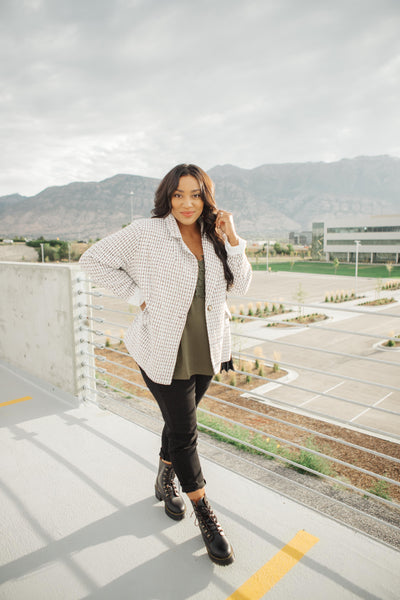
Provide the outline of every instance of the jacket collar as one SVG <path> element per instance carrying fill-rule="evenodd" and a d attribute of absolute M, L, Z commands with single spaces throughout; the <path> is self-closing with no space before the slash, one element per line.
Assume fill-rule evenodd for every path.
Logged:
<path fill-rule="evenodd" d="M 165 222 L 168 230 L 171 236 L 177 238 L 182 238 L 180 230 L 177 222 L 174 216 L 173 216 L 171 212 L 166 218 L 165 216 Z M 200 220 L 201 234 L 203 234 L 204 225 L 203 223 L 203 219 L 201 218 Z"/>
<path fill-rule="evenodd" d="M 165 216 L 165 221 L 167 229 L 172 237 L 178 238 L 182 238 L 179 227 L 176 220 L 174 216 L 173 216 L 171 212 L 166 218 Z"/>

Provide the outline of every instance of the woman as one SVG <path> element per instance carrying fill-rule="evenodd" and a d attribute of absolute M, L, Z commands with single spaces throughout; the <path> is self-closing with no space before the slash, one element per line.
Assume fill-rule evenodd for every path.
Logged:
<path fill-rule="evenodd" d="M 205 483 L 197 450 L 197 427 L 196 410 L 215 373 L 232 367 L 228 308 L 226 302 L 227 290 L 239 295 L 247 291 L 251 277 L 251 268 L 245 254 L 245 241 L 237 237 L 231 212 L 217 209 L 212 181 L 204 171 L 195 165 L 182 164 L 173 168 L 162 180 L 156 192 L 153 218 L 134 221 L 131 225 L 101 240 L 84 253 L 80 262 L 93 281 L 127 299 L 135 294 L 142 310 L 129 328 L 124 339 L 127 349 L 139 366 L 146 384 L 159 405 L 164 421 L 158 473 L 155 484 L 156 498 L 165 502 L 165 512 L 172 519 L 179 520 L 184 517 L 186 506 L 174 483 L 176 473 L 183 490 L 191 500 L 209 556 L 217 564 L 225 565 L 233 562 L 233 551 L 205 495 Z"/>

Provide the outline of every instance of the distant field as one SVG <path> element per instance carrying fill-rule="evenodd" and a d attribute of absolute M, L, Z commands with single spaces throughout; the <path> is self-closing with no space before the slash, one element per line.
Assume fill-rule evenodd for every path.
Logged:
<path fill-rule="evenodd" d="M 7 244 L 0 243 L 0 261 L 31 262 L 38 262 L 38 253 L 34 248 L 26 246 L 25 243 L 21 243 Z"/>
<path fill-rule="evenodd" d="M 275 263 L 271 262 L 269 266 L 272 271 L 291 271 L 297 273 L 322 274 L 328 274 L 335 275 L 334 265 L 331 263 L 305 262 L 298 261 L 293 263 L 287 262 Z M 359 264 L 358 269 L 358 276 L 374 278 L 400 278 L 400 265 L 393 266 L 392 270 L 390 274 L 384 264 L 381 265 Z M 336 271 L 336 275 L 341 276 L 355 276 L 355 265 L 343 263 L 339 265 Z M 252 264 L 253 270 L 257 270 L 266 271 L 266 264 Z"/>

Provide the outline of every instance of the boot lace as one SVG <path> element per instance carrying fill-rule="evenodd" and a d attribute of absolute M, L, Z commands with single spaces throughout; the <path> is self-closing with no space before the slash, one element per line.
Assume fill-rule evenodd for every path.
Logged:
<path fill-rule="evenodd" d="M 193 508 L 196 515 L 195 524 L 199 526 L 208 538 L 213 537 L 215 531 L 220 534 L 224 533 L 221 525 L 220 525 L 214 512 L 207 500 L 205 500 L 204 505 L 197 505 Z"/>
<path fill-rule="evenodd" d="M 164 470 L 162 482 L 164 494 L 167 497 L 172 495 L 177 496 L 179 495 L 174 479 L 175 479 L 175 474 L 174 470 L 172 466 L 166 466 L 168 467 Z"/>

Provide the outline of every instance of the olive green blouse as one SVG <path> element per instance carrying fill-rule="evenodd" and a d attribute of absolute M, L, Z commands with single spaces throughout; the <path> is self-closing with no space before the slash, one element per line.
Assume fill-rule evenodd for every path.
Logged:
<path fill-rule="evenodd" d="M 206 324 L 205 313 L 205 268 L 204 259 L 198 259 L 198 277 L 194 297 L 188 313 L 178 352 L 177 359 L 173 376 L 174 379 L 190 379 L 191 376 L 197 374 L 212 376 L 214 374 L 210 356 L 209 343 Z"/>

